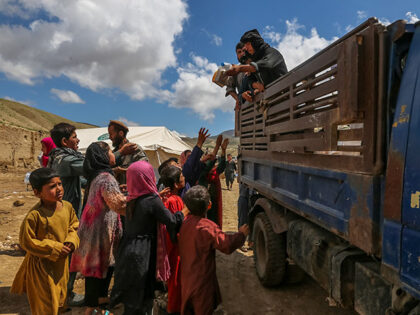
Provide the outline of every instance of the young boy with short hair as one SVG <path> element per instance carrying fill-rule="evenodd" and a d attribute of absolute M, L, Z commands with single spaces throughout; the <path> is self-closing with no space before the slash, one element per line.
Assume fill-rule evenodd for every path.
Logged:
<path fill-rule="evenodd" d="M 217 224 L 207 219 L 206 214 L 207 210 L 211 208 L 210 196 L 206 188 L 198 185 L 191 188 L 184 197 L 184 201 L 190 212 L 182 224 L 179 236 L 179 250 L 181 261 L 181 293 L 182 301 L 181 314 L 212 314 L 221 301 L 221 296 L 216 274 L 216 270 L 215 251 L 216 249 L 226 254 L 230 254 L 235 250 L 243 245 L 246 237 L 249 233 L 248 225 L 244 225 L 239 228 L 239 232 L 232 234 L 226 234 L 219 228 Z"/>
<path fill-rule="evenodd" d="M 50 168 L 40 168 L 31 173 L 29 180 L 33 188 L 34 194 L 41 200 L 29 212 L 23 221 L 20 230 L 20 245 L 26 252 L 25 259 L 16 275 L 11 289 L 12 293 L 22 294 L 26 292 L 29 302 L 32 314 L 37 315 L 50 314 L 55 315 L 59 313 L 59 308 L 64 306 L 67 292 L 67 282 L 69 278 L 69 270 L 68 255 L 78 247 L 79 241 L 77 230 L 79 223 L 72 205 L 68 202 L 63 200 L 63 188 L 59 175 Z"/>
<path fill-rule="evenodd" d="M 63 199 L 71 203 L 76 212 L 78 218 L 80 218 L 82 209 L 81 186 L 81 180 L 80 176 L 84 175 L 83 168 L 84 156 L 78 151 L 78 145 L 80 141 L 77 137 L 76 131 L 76 127 L 67 123 L 59 123 L 54 126 L 50 133 L 52 139 L 57 147 L 50 152 L 50 156 L 48 166 L 57 172 L 61 178 L 64 190 L 64 194 Z"/>

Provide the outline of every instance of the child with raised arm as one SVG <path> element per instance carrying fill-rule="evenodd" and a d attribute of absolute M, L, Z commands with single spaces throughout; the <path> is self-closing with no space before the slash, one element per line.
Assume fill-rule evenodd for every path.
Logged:
<path fill-rule="evenodd" d="M 219 225 L 220 228 L 222 228 L 223 218 L 223 210 L 222 193 L 220 179 L 219 175 L 224 172 L 226 165 L 226 150 L 230 139 L 223 139 L 222 135 L 219 135 L 216 141 L 216 145 L 212 153 L 208 156 L 213 157 L 207 161 L 206 160 L 199 179 L 198 184 L 208 188 L 211 199 L 212 204 L 211 208 L 207 213 L 207 218 Z M 222 151 L 222 153 L 219 161 L 216 167 L 216 157 L 220 147 Z"/>
<path fill-rule="evenodd" d="M 79 223 L 71 203 L 63 200 L 63 188 L 60 178 L 56 172 L 49 168 L 40 168 L 31 173 L 29 180 L 33 188 L 34 194 L 41 200 L 29 212 L 23 221 L 20 230 L 20 245 L 26 252 L 25 259 L 16 275 L 11 289 L 12 293 L 22 294 L 26 292 L 29 302 L 32 314 L 37 315 L 51 314 L 55 315 L 59 313 L 59 308 L 64 306 L 67 292 L 67 282 L 69 278 L 69 270 L 68 255 L 78 247 L 79 241 L 77 230 Z"/>
<path fill-rule="evenodd" d="M 217 224 L 207 219 L 206 214 L 207 210 L 211 208 L 210 196 L 206 188 L 202 186 L 198 185 L 191 188 L 185 195 L 184 200 L 190 212 L 184 221 L 180 230 L 178 243 L 181 262 L 181 297 L 182 303 L 181 310 L 181 314 L 212 314 L 221 301 L 221 296 L 216 274 L 215 249 L 227 254 L 231 254 L 236 249 L 243 245 L 246 237 L 249 233 L 248 225 L 244 225 L 239 228 L 239 232 L 232 234 L 226 234 L 219 228 Z"/>

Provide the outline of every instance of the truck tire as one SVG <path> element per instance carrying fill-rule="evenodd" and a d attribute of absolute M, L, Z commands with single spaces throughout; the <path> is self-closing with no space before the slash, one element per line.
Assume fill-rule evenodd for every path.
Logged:
<path fill-rule="evenodd" d="M 262 284 L 269 287 L 279 285 L 283 280 L 285 275 L 287 262 L 286 259 L 286 233 L 278 234 L 274 232 L 271 224 L 267 216 L 263 211 L 255 217 L 253 228 L 254 252 L 254 259 L 257 276 Z"/>

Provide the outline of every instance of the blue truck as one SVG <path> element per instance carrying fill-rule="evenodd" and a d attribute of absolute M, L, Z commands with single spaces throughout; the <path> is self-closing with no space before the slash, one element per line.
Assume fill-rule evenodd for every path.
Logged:
<path fill-rule="evenodd" d="M 318 282 L 335 302 L 344 307 L 351 307 L 361 314 L 420 314 L 420 29 L 420 23 L 412 24 L 400 20 L 386 26 L 371 18 L 271 84 L 250 103 L 243 104 L 237 113 L 234 131 L 240 139 L 238 159 L 240 184 L 249 204 L 256 273 L 264 286 L 273 286 L 300 278 L 302 270 Z"/>

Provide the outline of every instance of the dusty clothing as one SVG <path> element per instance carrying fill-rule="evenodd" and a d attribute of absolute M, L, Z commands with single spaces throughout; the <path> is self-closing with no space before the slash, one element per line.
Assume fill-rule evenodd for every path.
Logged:
<path fill-rule="evenodd" d="M 159 222 L 165 225 L 172 239 L 174 240 L 184 217 L 181 211 L 173 214 L 169 210 L 165 208 L 159 196 L 152 194 L 143 195 L 129 202 L 127 209 L 126 224 L 123 237 L 119 249 L 115 268 L 114 285 L 111 296 L 111 304 L 115 305 L 122 302 L 125 309 L 129 309 L 135 312 L 139 312 L 153 297 L 156 281 L 156 251 L 157 223 Z"/>
<path fill-rule="evenodd" d="M 52 150 L 49 155 L 48 167 L 49 167 L 57 171 L 61 179 L 64 190 L 63 200 L 70 202 L 76 212 L 78 219 L 81 215 L 82 205 L 81 182 L 80 176 L 84 175 L 83 167 L 84 157 L 81 153 L 68 148 L 63 148 L 57 147 Z"/>
<path fill-rule="evenodd" d="M 233 160 L 229 161 L 226 161 L 225 174 L 232 173 L 234 174 L 236 170 L 237 169 L 236 164 Z"/>
<path fill-rule="evenodd" d="M 122 168 L 127 168 L 133 163 L 137 161 L 148 161 L 148 159 L 145 153 L 141 147 L 137 145 L 137 148 L 133 154 L 127 155 L 122 155 L 118 152 L 119 148 L 115 148 L 113 151 L 115 155 L 116 162 L 116 166 L 118 166 Z M 120 173 L 116 174 L 116 178 L 119 184 L 126 184 L 127 182 L 126 175 L 125 171 L 124 173 Z"/>
<path fill-rule="evenodd" d="M 69 277 L 68 262 L 68 258 L 59 258 L 59 254 L 65 242 L 71 242 L 77 248 L 79 244 L 79 239 L 77 235 L 77 230 L 79 223 L 72 206 L 69 202 L 63 201 L 61 209 L 54 211 L 43 207 L 40 202 L 33 207 L 29 212 L 22 223 L 20 230 L 20 246 L 27 252 L 21 266 L 15 277 L 11 290 L 12 293 L 22 294 L 26 291 L 32 314 L 36 315 L 53 314 L 58 314 L 58 308 L 64 305 L 67 292 L 67 282 Z"/>
<path fill-rule="evenodd" d="M 236 167 L 236 163 L 232 160 L 230 161 L 226 161 L 225 176 L 226 185 L 228 188 L 233 184 L 235 176 Z"/>
<path fill-rule="evenodd" d="M 119 213 L 123 212 L 126 206 L 126 198 L 121 193 L 117 181 L 109 172 L 105 172 L 98 175 L 92 182 L 89 189 L 89 194 L 85 208 L 81 219 L 79 231 L 80 243 L 79 249 L 73 253 L 70 270 L 74 272 L 80 271 L 85 277 L 106 278 L 108 267 L 115 264 L 115 255 L 118 244 L 122 235 L 122 227 Z"/>
<path fill-rule="evenodd" d="M 244 234 L 238 232 L 230 235 L 225 234 L 215 223 L 207 219 L 192 215 L 188 215 L 185 220 L 181 228 L 179 235 L 179 250 L 181 261 L 181 281 L 182 285 L 181 290 L 182 303 L 181 314 L 213 314 L 214 310 L 221 301 L 221 296 L 216 274 L 216 269 L 215 250 L 217 249 L 226 254 L 230 254 L 236 249 L 243 245 L 245 238 Z"/>
<path fill-rule="evenodd" d="M 242 91 L 242 84 L 245 73 L 241 72 L 238 73 L 238 74 L 234 76 L 230 76 L 227 81 L 227 84 L 225 96 L 226 97 L 230 95 L 230 93 L 235 93 L 238 95 L 240 95 L 240 91 Z"/>

